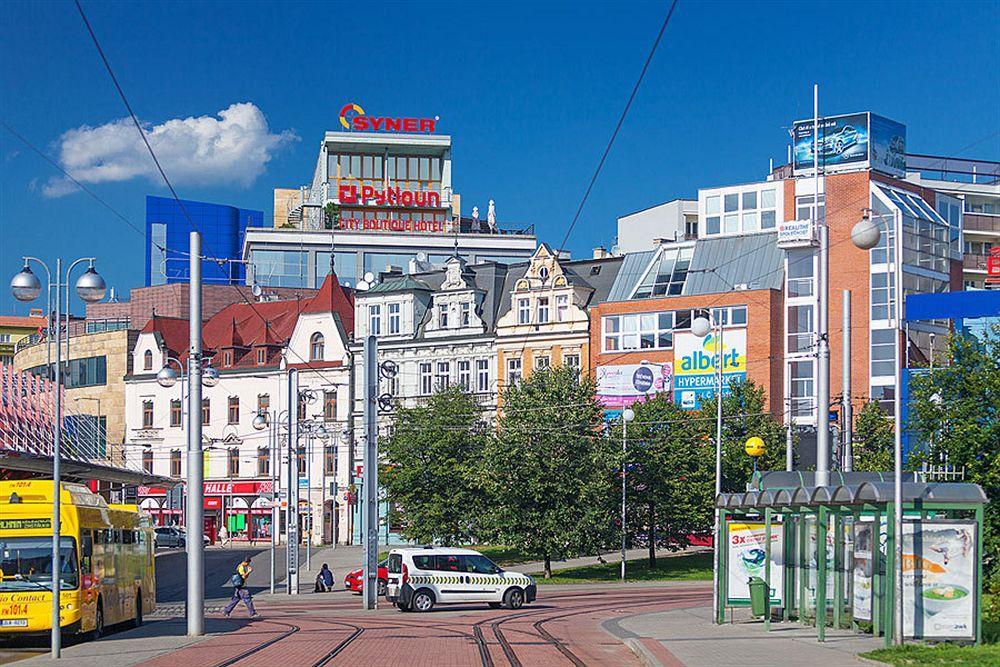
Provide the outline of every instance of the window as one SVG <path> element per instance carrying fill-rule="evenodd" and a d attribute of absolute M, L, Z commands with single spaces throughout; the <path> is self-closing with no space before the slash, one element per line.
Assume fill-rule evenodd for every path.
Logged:
<path fill-rule="evenodd" d="M 471 303 L 465 302 L 460 304 L 460 325 L 463 327 L 467 327 L 470 325 Z"/>
<path fill-rule="evenodd" d="M 172 399 L 170 402 L 170 408 L 169 423 L 171 427 L 180 427 L 182 424 L 182 403 L 180 399 Z"/>
<path fill-rule="evenodd" d="M 813 195 L 796 196 L 796 220 L 811 220 L 813 217 L 813 210 L 814 199 Z M 820 194 L 817 215 L 818 222 L 825 220 L 825 194 Z"/>
<path fill-rule="evenodd" d="M 227 424 L 239 424 L 240 414 L 239 396 L 230 396 L 228 399 Z"/>
<path fill-rule="evenodd" d="M 547 355 L 540 356 L 536 356 L 534 359 L 534 363 L 533 365 L 535 370 L 548 370 L 551 366 L 551 358 Z"/>
<path fill-rule="evenodd" d="M 570 354 L 565 354 L 563 357 L 563 362 L 565 366 L 573 369 L 579 371 L 580 369 L 580 355 L 577 353 Z"/>
<path fill-rule="evenodd" d="M 720 195 L 706 197 L 705 201 L 706 205 L 705 211 L 707 215 L 711 215 L 720 213 Z"/>
<path fill-rule="evenodd" d="M 895 273 L 873 273 L 871 277 L 871 320 L 889 320 L 895 318 Z"/>
<path fill-rule="evenodd" d="M 789 377 L 791 401 L 791 409 L 793 416 L 811 417 L 814 401 L 813 361 L 809 360 L 789 362 Z"/>
<path fill-rule="evenodd" d="M 232 447 L 227 449 L 227 477 L 235 477 L 239 476 L 239 447 Z"/>
<path fill-rule="evenodd" d="M 256 360 L 258 365 L 264 365 L 266 362 L 266 348 L 262 347 L 258 347 L 256 351 Z"/>
<path fill-rule="evenodd" d="M 381 334 L 381 307 L 377 304 L 373 304 L 369 306 L 369 335 L 377 336 Z"/>
<path fill-rule="evenodd" d="M 685 237 L 688 239 L 696 239 L 698 236 L 698 220 L 695 216 L 694 218 L 685 218 Z"/>
<path fill-rule="evenodd" d="M 336 474 L 336 449 L 335 445 L 324 445 L 324 471 L 325 475 L 332 476 Z"/>
<path fill-rule="evenodd" d="M 490 391 L 489 359 L 478 359 L 476 362 L 476 369 L 477 379 L 476 388 L 478 392 L 483 393 Z"/>
<path fill-rule="evenodd" d="M 145 472 L 149 474 L 153 474 L 153 452 L 150 450 L 145 450 L 142 454 L 142 465 Z"/>
<path fill-rule="evenodd" d="M 710 216 L 706 217 L 706 235 L 717 235 L 721 232 L 720 217 L 716 215 L 717 216 Z"/>
<path fill-rule="evenodd" d="M 664 248 L 652 263 L 644 276 L 634 291 L 632 298 L 646 298 L 682 294 L 683 289 L 693 253 L 693 247 L 685 248 Z"/>
<path fill-rule="evenodd" d="M 149 371 L 153 369 L 153 354 L 151 350 L 146 350 L 144 353 L 143 369 Z"/>
<path fill-rule="evenodd" d="M 808 297 L 814 295 L 814 251 L 810 249 L 790 249 L 786 251 L 787 257 L 787 294 L 788 298 L 799 297 Z"/>
<path fill-rule="evenodd" d="M 175 449 L 170 451 L 170 476 L 175 477 L 180 477 L 182 473 L 182 455 L 181 450 Z"/>
<path fill-rule="evenodd" d="M 267 446 L 257 447 L 257 476 L 261 477 L 270 476 L 270 451 Z"/>
<path fill-rule="evenodd" d="M 530 324 L 530 300 L 525 298 L 523 299 L 518 299 L 518 324 Z"/>
<path fill-rule="evenodd" d="M 440 361 L 436 363 L 435 384 L 435 388 L 439 391 L 448 388 L 450 383 L 450 362 L 446 361 Z"/>
<path fill-rule="evenodd" d="M 442 304 L 438 304 L 438 324 L 439 328 L 444 329 L 448 328 L 449 324 L 449 304 L 444 303 Z"/>
<path fill-rule="evenodd" d="M 757 191 L 748 191 L 742 193 L 742 208 L 745 210 L 753 210 L 757 209 Z"/>
<path fill-rule="evenodd" d="M 388 334 L 393 335 L 399 334 L 401 330 L 401 326 L 400 303 L 391 303 L 387 305 L 388 311 Z"/>
<path fill-rule="evenodd" d="M 563 322 L 568 321 L 569 301 L 568 295 L 560 295 L 556 297 L 556 320 L 559 322 Z"/>
<path fill-rule="evenodd" d="M 512 358 L 507 360 L 507 385 L 512 386 L 517 384 L 520 382 L 522 373 L 522 362 L 520 358 Z"/>
<path fill-rule="evenodd" d="M 337 419 L 337 394 L 336 390 L 327 390 L 323 392 L 323 414 L 324 420 L 331 421 Z"/>
<path fill-rule="evenodd" d="M 298 474 L 300 477 L 306 474 L 307 465 L 306 464 L 306 450 L 304 446 L 299 446 L 297 449 L 297 466 Z"/>
<path fill-rule="evenodd" d="M 259 394 L 257 398 L 257 410 L 258 414 L 265 414 L 269 411 L 270 403 L 269 394 Z"/>
<path fill-rule="evenodd" d="M 324 357 L 324 336 L 319 332 L 315 332 L 310 339 L 310 361 L 321 361 Z"/>
<path fill-rule="evenodd" d="M 423 362 L 419 364 L 420 388 L 420 394 L 425 396 L 431 394 L 433 390 L 432 377 L 432 366 L 430 362 Z"/>
<path fill-rule="evenodd" d="M 142 422 L 143 428 L 153 428 L 154 415 L 153 400 L 146 400 L 142 402 Z"/>
<path fill-rule="evenodd" d="M 733 234 L 739 232 L 739 214 L 726 214 L 723 218 L 723 232 L 727 234 Z"/>
<path fill-rule="evenodd" d="M 739 210 L 739 193 L 733 193 L 724 195 L 725 212 L 731 212 Z"/>
<path fill-rule="evenodd" d="M 471 362 L 468 360 L 460 360 L 457 362 L 458 370 L 458 385 L 466 391 L 471 390 L 472 385 L 471 382 Z"/>
<path fill-rule="evenodd" d="M 63 381 L 65 389 L 69 389 L 93 386 L 104 386 L 107 381 L 107 361 L 104 355 L 80 359 L 75 359 L 64 363 L 63 370 Z M 29 368 L 27 372 L 37 377 L 54 378 L 54 365 L 43 365 Z"/>
<path fill-rule="evenodd" d="M 297 411 L 297 419 L 303 420 L 307 418 L 307 400 L 305 394 L 300 394 L 298 398 Z"/>
<path fill-rule="evenodd" d="M 223 366 L 228 367 L 232 366 L 233 362 L 233 351 L 228 350 L 223 353 Z"/>
<path fill-rule="evenodd" d="M 539 297 L 537 303 L 537 318 L 536 322 L 540 324 L 548 323 L 549 319 L 549 297 Z"/>
<path fill-rule="evenodd" d="M 895 349 L 896 331 L 892 329 L 876 329 L 871 331 L 871 376 L 895 376 Z"/>
<path fill-rule="evenodd" d="M 604 351 L 651 349 L 672 349 L 673 345 L 674 313 L 669 311 L 647 313 L 616 315 L 604 317 Z"/>
<path fill-rule="evenodd" d="M 759 229 L 757 212 L 745 212 L 742 214 L 743 232 L 756 231 Z"/>
<path fill-rule="evenodd" d="M 789 354 L 802 353 L 811 351 L 814 338 L 814 313 L 812 305 L 788 306 L 788 317 L 787 350 Z"/>
<path fill-rule="evenodd" d="M 206 398 L 202 398 L 202 424 L 206 426 L 210 424 L 210 399 Z"/>

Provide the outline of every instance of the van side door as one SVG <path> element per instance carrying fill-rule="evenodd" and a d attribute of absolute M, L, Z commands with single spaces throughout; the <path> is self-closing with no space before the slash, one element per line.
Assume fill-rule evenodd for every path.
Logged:
<path fill-rule="evenodd" d="M 499 568 L 487 557 L 478 555 L 464 555 L 468 581 L 467 600 L 483 602 L 500 601 L 503 591 L 503 575 L 498 572 Z"/>
<path fill-rule="evenodd" d="M 469 587 L 465 570 L 466 565 L 462 556 L 449 554 L 434 555 L 435 571 L 433 578 L 436 584 L 438 601 L 445 603 L 463 601 L 467 599 Z"/>

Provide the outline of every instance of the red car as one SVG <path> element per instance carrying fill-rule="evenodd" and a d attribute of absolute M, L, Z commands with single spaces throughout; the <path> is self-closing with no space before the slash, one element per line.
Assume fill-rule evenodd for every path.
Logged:
<path fill-rule="evenodd" d="M 345 577 L 344 582 L 345 588 L 354 592 L 363 593 L 363 584 L 362 569 L 358 569 L 348 573 Z M 378 562 L 377 577 L 377 596 L 385 596 L 388 578 L 387 561 Z"/>

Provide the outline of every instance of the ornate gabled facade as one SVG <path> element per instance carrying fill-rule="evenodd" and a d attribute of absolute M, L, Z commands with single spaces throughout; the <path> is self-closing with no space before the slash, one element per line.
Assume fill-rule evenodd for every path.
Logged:
<path fill-rule="evenodd" d="M 499 391 L 529 374 L 535 369 L 561 365 L 572 366 L 586 372 L 590 365 L 589 309 L 607 297 L 622 262 L 620 257 L 573 261 L 561 260 L 547 245 L 541 244 L 527 265 L 512 267 L 505 291 L 505 299 L 496 328 L 497 365 L 499 370 Z"/>

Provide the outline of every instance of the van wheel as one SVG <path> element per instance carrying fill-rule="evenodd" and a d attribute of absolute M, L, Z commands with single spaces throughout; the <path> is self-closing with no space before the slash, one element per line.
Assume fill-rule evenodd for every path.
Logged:
<path fill-rule="evenodd" d="M 377 596 L 382 597 L 386 596 L 387 590 L 387 580 L 383 579 L 377 579 Z"/>
<path fill-rule="evenodd" d="M 524 593 L 520 588 L 514 587 L 507 591 L 504 596 L 504 605 L 509 609 L 515 610 L 521 608 L 524 603 Z"/>
<path fill-rule="evenodd" d="M 97 603 L 95 614 L 95 626 L 92 632 L 92 640 L 98 640 L 103 635 L 104 627 L 104 622 L 103 601 L 99 596 Z"/>
<path fill-rule="evenodd" d="M 421 589 L 414 594 L 409 607 L 414 610 L 420 612 L 428 612 L 432 610 L 435 602 L 432 593 L 426 589 Z"/>
<path fill-rule="evenodd" d="M 141 627 L 143 624 L 143 602 L 141 590 L 137 592 L 136 600 L 135 615 L 133 622 L 133 627 Z"/>

